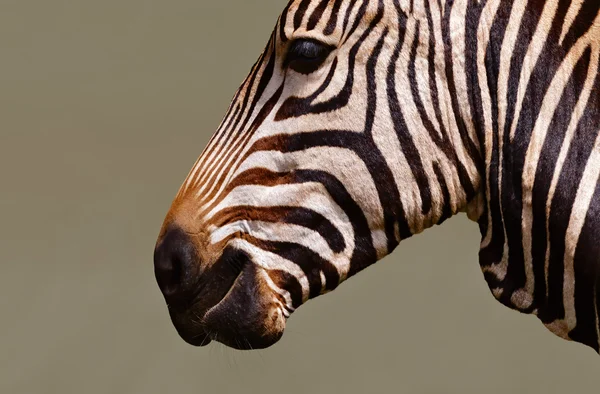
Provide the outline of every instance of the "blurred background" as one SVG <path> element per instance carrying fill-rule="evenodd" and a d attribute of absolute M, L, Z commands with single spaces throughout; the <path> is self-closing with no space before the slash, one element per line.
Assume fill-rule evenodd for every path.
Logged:
<path fill-rule="evenodd" d="M 478 226 L 461 215 L 402 244 L 394 254 L 345 283 L 333 293 L 310 302 L 293 314 L 283 339 L 271 349 L 254 352 L 237 352 L 216 343 L 200 350 L 185 344 L 175 332 L 153 275 L 152 254 L 159 227 L 175 193 L 223 115 L 235 91 L 264 46 L 286 0 L 174 0 L 166 1 L 148 0 L 0 0 L 0 244 L 0 394 L 75 393 L 337 393 L 595 393 L 600 385 L 600 359 L 592 350 L 554 337 L 534 318 L 507 309 L 492 298 L 478 266 Z"/>

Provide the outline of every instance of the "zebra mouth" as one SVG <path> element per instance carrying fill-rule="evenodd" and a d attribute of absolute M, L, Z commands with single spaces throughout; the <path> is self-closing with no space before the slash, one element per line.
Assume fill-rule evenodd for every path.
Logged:
<path fill-rule="evenodd" d="M 187 338 L 182 336 L 185 342 L 193 346 L 199 347 L 203 347 L 206 346 L 212 342 L 212 340 L 208 334 L 204 333 L 196 335 L 195 335 L 191 337 L 187 337 Z"/>
<path fill-rule="evenodd" d="M 249 260 L 241 265 L 241 270 L 229 290 L 220 301 L 210 308 L 202 315 L 201 324 L 194 327 L 196 332 L 192 334 L 193 320 L 189 316 L 199 316 L 191 310 L 187 315 L 186 321 L 179 320 L 183 325 L 191 328 L 186 335 L 180 335 L 187 343 L 197 347 L 205 346 L 214 341 L 218 342 L 232 348 L 240 350 L 261 349 L 269 347 L 277 342 L 283 334 L 286 320 L 279 305 L 275 301 L 273 295 L 266 285 L 262 276 L 262 270 Z"/>
<path fill-rule="evenodd" d="M 218 331 L 206 324 L 206 316 L 228 298 L 237 285 L 238 280 L 248 265 L 252 265 L 250 259 L 245 254 L 228 247 L 223 253 L 220 259 L 202 273 L 186 267 L 194 267 L 196 263 L 194 254 L 180 271 L 185 271 L 185 274 L 177 273 L 185 278 L 173 292 L 168 286 L 163 286 L 163 290 L 172 322 L 179 336 L 187 343 L 194 346 L 206 346 L 218 335 Z M 171 272 L 165 270 L 168 276 L 159 271 L 159 285 L 164 282 L 168 282 Z"/>
<path fill-rule="evenodd" d="M 191 336 L 187 335 L 182 335 L 181 331 L 180 334 L 184 340 L 184 341 L 193 346 L 200 347 L 206 346 L 211 343 L 213 339 L 210 334 L 204 331 L 203 323 L 201 327 L 202 332 Z M 244 266 L 246 265 L 246 262 L 243 262 L 238 266 L 239 272 L 231 284 L 230 288 L 226 292 L 218 302 L 207 310 L 204 315 L 203 321 L 209 316 L 211 311 L 218 308 L 220 304 L 224 302 L 231 293 L 236 286 L 238 280 L 242 274 Z"/>
<path fill-rule="evenodd" d="M 204 347 L 212 342 L 211 336 L 202 323 L 201 325 L 196 317 L 197 315 L 195 312 L 191 311 L 183 313 L 170 310 L 171 320 L 179 336 L 188 344 L 197 347 Z"/>
<path fill-rule="evenodd" d="M 187 343 L 196 347 L 203 347 L 215 341 L 238 350 L 260 349 L 269 347 L 278 341 L 283 334 L 286 317 L 265 281 L 262 268 L 253 263 L 247 255 L 245 259 L 239 254 L 231 254 L 237 257 L 233 263 L 233 269 L 229 271 L 230 277 L 226 280 L 227 284 L 217 289 L 215 282 L 223 285 L 223 276 L 217 275 L 209 280 L 194 297 L 195 301 L 186 308 L 169 308 L 172 321 L 180 337 Z"/>
<path fill-rule="evenodd" d="M 273 295 L 264 282 L 262 269 L 248 260 L 237 277 L 231 289 L 223 299 L 206 313 L 203 320 L 215 340 L 229 347 L 242 350 L 268 348 L 281 338 L 285 325 L 285 319 L 278 304 L 275 303 Z"/>

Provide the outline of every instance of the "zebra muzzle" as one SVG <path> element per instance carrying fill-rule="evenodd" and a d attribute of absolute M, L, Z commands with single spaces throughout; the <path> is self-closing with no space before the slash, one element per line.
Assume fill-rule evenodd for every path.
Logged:
<path fill-rule="evenodd" d="M 226 247 L 216 261 L 209 264 L 200 261 L 194 241 L 187 233 L 176 227 L 167 230 L 155 249 L 154 259 L 156 280 L 168 306 L 170 317 L 179 335 L 188 343 L 195 346 L 204 346 L 214 340 L 237 349 L 252 349 L 268 347 L 278 341 L 282 335 L 285 324 L 285 319 L 271 289 L 266 283 L 262 269 L 252 262 L 251 258 L 244 252 L 231 246 Z"/>

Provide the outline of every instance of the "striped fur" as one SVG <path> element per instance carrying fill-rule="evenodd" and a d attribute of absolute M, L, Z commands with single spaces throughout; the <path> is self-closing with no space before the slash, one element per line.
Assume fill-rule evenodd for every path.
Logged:
<path fill-rule="evenodd" d="M 193 237 L 203 269 L 219 262 L 228 246 L 247 253 L 277 302 L 278 317 L 285 318 L 307 300 L 337 288 L 338 284 L 392 252 L 399 242 L 463 211 L 480 224 L 481 235 L 480 266 L 495 298 L 512 309 L 537 315 L 553 333 L 599 350 L 600 209 L 600 2 L 593 0 L 293 0 L 285 8 L 262 55 L 238 90 L 221 124 L 182 185 L 166 218 L 160 237 L 174 224 Z M 290 69 L 285 62 L 287 51 L 296 40 L 310 38 L 335 48 L 317 70 L 306 75 Z"/>

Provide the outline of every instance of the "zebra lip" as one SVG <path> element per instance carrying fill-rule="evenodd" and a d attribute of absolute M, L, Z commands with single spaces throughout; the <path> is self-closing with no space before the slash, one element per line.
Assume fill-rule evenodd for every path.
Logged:
<path fill-rule="evenodd" d="M 203 334 L 199 335 L 196 335 L 192 337 L 183 337 L 184 341 L 193 346 L 199 347 L 203 347 L 206 346 L 211 343 L 212 339 L 210 338 L 208 334 Z"/>

